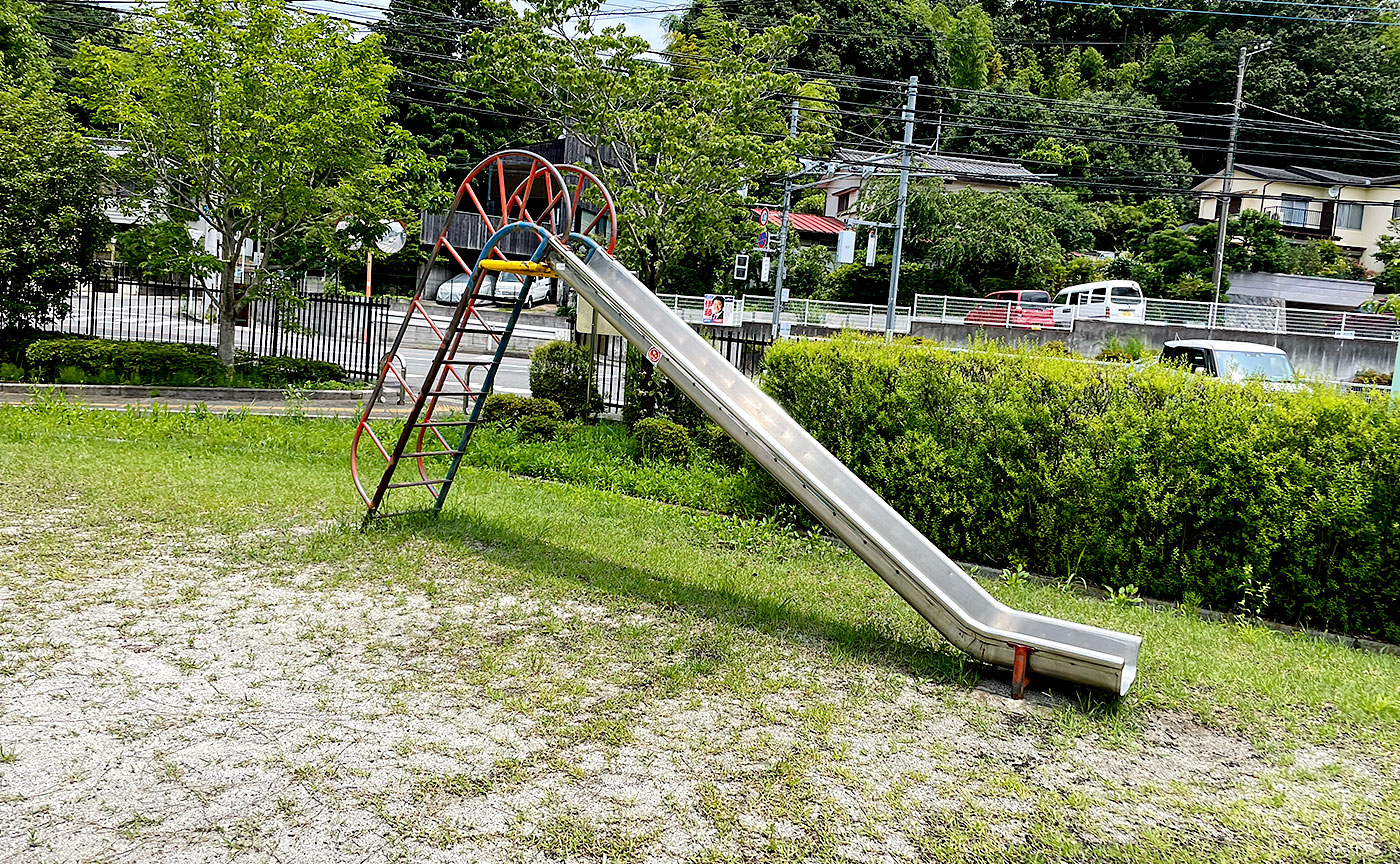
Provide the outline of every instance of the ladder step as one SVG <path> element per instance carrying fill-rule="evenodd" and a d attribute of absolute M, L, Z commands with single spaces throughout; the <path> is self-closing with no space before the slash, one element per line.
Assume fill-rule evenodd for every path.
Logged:
<path fill-rule="evenodd" d="M 481 391 L 476 391 L 466 390 L 462 391 L 452 390 L 434 390 L 432 391 L 427 391 L 421 394 L 425 396 L 438 396 L 442 395 L 463 396 L 467 396 L 478 397 L 485 394 Z"/>
<path fill-rule="evenodd" d="M 433 456 L 443 456 L 456 455 L 462 451 L 450 450 L 442 450 L 440 451 L 434 451 L 412 452 L 402 454 L 399 459 L 428 457 Z"/>
<path fill-rule="evenodd" d="M 446 478 L 442 479 L 414 481 L 410 482 L 392 483 L 388 484 L 387 489 L 404 488 L 422 486 L 440 485 L 446 482 Z"/>
<path fill-rule="evenodd" d="M 418 422 L 413 424 L 414 427 L 430 428 L 447 427 L 459 427 L 472 425 L 473 421 L 467 420 L 459 421 L 438 421 Z"/>

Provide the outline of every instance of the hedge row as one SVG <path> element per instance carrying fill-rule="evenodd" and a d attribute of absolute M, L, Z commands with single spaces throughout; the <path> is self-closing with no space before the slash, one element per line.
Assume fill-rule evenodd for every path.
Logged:
<path fill-rule="evenodd" d="M 1400 415 L 1381 402 L 1328 392 L 1288 394 L 1230 385 L 1157 367 L 1140 372 L 1043 357 L 1009 357 L 980 352 L 953 353 L 903 342 L 888 346 L 845 336 L 833 342 L 783 342 L 769 350 L 764 385 L 803 425 L 946 552 L 966 560 L 1018 565 L 1058 577 L 1081 578 L 1113 588 L 1131 584 L 1153 596 L 1251 612 L 1284 621 L 1400 641 Z"/>
<path fill-rule="evenodd" d="M 90 382 L 221 386 L 228 383 L 227 370 L 217 358 L 213 346 L 64 338 L 31 341 L 23 352 L 30 379 L 48 382 L 61 381 L 75 372 Z M 347 378 L 344 369 L 335 363 L 286 357 L 256 357 L 240 350 L 237 362 L 240 376 L 248 383 L 280 387 L 311 382 L 338 381 Z"/>

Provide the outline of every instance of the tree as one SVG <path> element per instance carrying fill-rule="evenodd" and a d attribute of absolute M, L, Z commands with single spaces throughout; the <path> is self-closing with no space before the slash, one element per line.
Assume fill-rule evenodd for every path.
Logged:
<path fill-rule="evenodd" d="M 948 194 L 938 180 L 911 183 L 906 213 L 905 257 L 930 267 L 927 284 L 934 293 L 968 294 L 982 293 L 986 280 L 997 280 L 1025 287 L 1054 287 L 1068 252 L 1084 248 L 1092 241 L 1095 216 L 1071 193 L 1037 189 L 1002 192 L 984 192 L 968 189 Z M 896 188 L 893 182 L 881 181 L 860 199 L 863 215 L 878 221 L 891 221 L 895 207 Z"/>
<path fill-rule="evenodd" d="M 345 248 L 333 227 L 347 213 L 356 222 L 355 239 L 370 240 L 380 218 L 409 217 L 425 197 L 435 168 L 403 129 L 389 122 L 388 85 L 394 73 L 374 35 L 357 41 L 349 24 L 294 11 L 282 0 L 171 0 L 162 11 L 139 23 L 122 51 L 86 43 L 75 60 L 78 88 L 97 121 L 120 133 L 127 149 L 119 165 L 138 193 L 129 199 L 146 222 L 203 220 L 220 234 L 218 356 L 228 366 L 234 362 L 234 318 L 252 300 L 275 290 L 295 264 L 279 254 L 287 245 L 309 238 L 331 249 Z M 242 285 L 235 280 L 240 267 L 250 274 Z M 198 270 L 200 261 L 190 259 L 184 268 Z"/>
<path fill-rule="evenodd" d="M 34 28 L 35 10 L 20 1 L 0 0 L 0 164 L 5 167 L 0 173 L 0 328 L 28 325 L 67 313 L 67 299 L 82 278 L 92 275 L 94 257 L 109 237 L 110 225 L 102 210 L 103 155 L 82 138 L 59 96 L 51 90 L 52 76 L 44 58 L 44 43 Z"/>
<path fill-rule="evenodd" d="M 1390 233 L 1380 236 L 1378 243 L 1378 251 L 1373 255 L 1385 268 L 1373 278 L 1377 293 L 1400 294 L 1400 222 L 1392 221 L 1389 226 Z M 1400 318 L 1400 308 L 1396 308 L 1396 313 Z"/>
<path fill-rule="evenodd" d="M 1033 170 L 1092 180 L 1094 185 L 1125 189 L 1141 185 L 1145 174 L 1155 186 L 1188 186 L 1194 169 L 1178 149 L 1178 127 L 1161 112 L 1155 99 L 1119 82 L 1118 76 L 1101 69 L 1102 57 L 1075 49 L 1062 55 L 1042 57 L 1027 49 L 1018 56 L 1011 75 L 998 86 L 965 98 L 943 139 L 949 151 L 1027 161 Z"/>
<path fill-rule="evenodd" d="M 465 87 L 539 106 L 553 131 L 577 136 L 617 197 L 621 258 L 655 291 L 669 279 L 668 266 L 694 250 L 724 256 L 751 245 L 757 226 L 740 191 L 796 169 L 795 155 L 821 152 L 833 133 L 826 114 L 807 114 L 799 136 L 787 137 L 788 102 L 796 97 L 828 97 L 829 88 L 803 90 L 796 75 L 780 71 L 806 34 L 801 22 L 753 34 L 717 17 L 684 43 L 684 53 L 669 66 L 650 59 L 651 48 L 644 39 L 626 36 L 621 27 L 595 29 L 590 16 L 597 9 L 595 0 L 563 0 L 526 10 L 512 26 L 474 32 L 467 37 L 472 69 L 460 78 Z"/>
<path fill-rule="evenodd" d="M 513 141 L 531 140 L 543 134 L 543 124 L 533 119 L 534 106 L 487 98 L 454 85 L 453 78 L 464 57 L 463 37 L 473 31 L 507 25 L 511 16 L 487 0 L 391 0 L 383 18 L 372 27 L 383 39 L 383 49 L 401 73 L 390 84 L 396 122 L 411 133 L 426 154 L 444 159 L 448 175 L 458 178 L 485 156 Z"/>
<path fill-rule="evenodd" d="M 49 60 L 54 72 L 55 90 L 69 99 L 69 112 L 75 112 L 80 123 L 90 123 L 89 119 L 73 101 L 78 96 L 72 85 L 72 60 L 83 40 L 114 46 L 119 44 L 120 34 L 119 30 L 120 18 L 115 12 L 94 2 L 75 2 L 71 0 L 39 0 L 34 4 L 39 12 L 37 25 L 44 36 L 49 49 Z"/>

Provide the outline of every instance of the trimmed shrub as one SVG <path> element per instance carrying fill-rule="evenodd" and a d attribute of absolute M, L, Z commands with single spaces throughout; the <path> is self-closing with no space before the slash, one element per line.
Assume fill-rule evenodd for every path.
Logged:
<path fill-rule="evenodd" d="M 30 341 L 25 351 L 25 362 L 35 380 L 75 384 L 79 372 L 85 381 L 103 383 L 164 384 L 179 386 L 222 386 L 229 383 L 227 371 L 217 358 L 214 346 L 63 338 Z M 345 370 L 336 363 L 287 357 L 257 357 L 240 349 L 234 361 L 254 386 L 282 387 L 317 382 L 344 381 L 347 376 Z M 62 374 L 65 367 L 73 371 Z"/>
<path fill-rule="evenodd" d="M 178 344 L 129 342 L 75 339 L 52 339 L 32 342 L 26 350 L 26 362 L 32 377 L 42 381 L 59 381 L 61 370 L 68 368 L 80 371 L 85 378 L 95 378 L 109 370 L 120 380 L 150 384 L 172 382 L 178 375 L 190 384 L 219 385 L 226 380 L 226 370 L 213 354 Z M 66 377 L 74 378 L 71 372 Z"/>
<path fill-rule="evenodd" d="M 1363 369 L 1357 373 L 1352 380 L 1354 383 L 1371 385 L 1388 386 L 1392 383 L 1392 373 L 1385 373 L 1372 369 Z"/>
<path fill-rule="evenodd" d="M 652 461 L 676 464 L 686 464 L 691 460 L 692 442 L 689 434 L 684 427 L 672 421 L 658 417 L 650 417 L 638 421 L 633 430 L 638 443 L 641 459 L 645 462 Z"/>
<path fill-rule="evenodd" d="M 558 420 L 546 414 L 529 414 L 521 417 L 517 425 L 517 434 L 522 442 L 550 441 L 554 439 L 560 424 Z"/>
<path fill-rule="evenodd" d="M 518 410 L 518 414 L 521 419 L 534 416 L 543 416 L 555 421 L 562 421 L 564 417 L 563 409 L 558 403 L 551 399 L 540 397 L 528 397 L 521 400 Z"/>
<path fill-rule="evenodd" d="M 332 362 L 279 356 L 277 357 L 260 357 L 253 361 L 249 369 L 249 376 L 265 386 L 276 387 L 326 381 L 341 381 L 348 377 L 343 367 Z"/>
<path fill-rule="evenodd" d="M 848 336 L 829 342 L 781 342 L 766 357 L 765 386 L 806 428 L 944 551 L 965 560 L 1000 563 L 1017 560 L 1030 570 L 1061 578 L 1078 577 L 1115 589 L 1135 584 L 1146 595 L 1176 600 L 1189 596 L 1220 610 L 1246 609 L 1278 620 L 1400 641 L 1400 535 L 1394 515 L 1400 508 L 1400 414 L 1388 411 L 1387 401 L 1330 391 L 1283 393 L 1186 375 L 1175 369 L 1096 366 L 1042 356 L 1005 357 L 978 351 L 958 354 L 900 343 L 888 346 Z"/>
<path fill-rule="evenodd" d="M 554 341 L 543 345 L 532 354 L 529 374 L 531 391 L 534 396 L 551 400 L 561 408 L 565 417 L 569 419 L 590 417 L 602 410 L 602 398 L 592 379 L 592 369 L 587 348 L 570 342 Z"/>
<path fill-rule="evenodd" d="M 707 453 L 718 463 L 735 467 L 739 465 L 747 458 L 747 454 L 733 438 L 719 426 L 713 423 L 704 423 L 694 430 L 693 439 L 696 446 L 701 450 Z"/>
<path fill-rule="evenodd" d="M 549 399 L 537 397 L 523 397 L 516 394 L 504 393 L 491 393 L 487 398 L 482 410 L 481 422 L 494 422 L 505 428 L 516 426 L 527 417 L 542 416 L 556 422 L 563 420 L 563 410 L 557 403 Z"/>
<path fill-rule="evenodd" d="M 524 398 L 514 393 L 492 393 L 487 395 L 480 417 L 481 422 L 496 423 L 505 426 L 512 426 L 520 418 L 520 405 Z"/>

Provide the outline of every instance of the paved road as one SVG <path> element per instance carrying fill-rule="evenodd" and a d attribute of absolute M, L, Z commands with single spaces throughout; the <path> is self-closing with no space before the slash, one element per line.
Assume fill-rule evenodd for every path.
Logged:
<path fill-rule="evenodd" d="M 505 357 L 498 372 L 495 383 L 495 392 L 507 392 L 529 395 L 529 368 L 530 362 L 527 358 Z M 407 376 L 411 387 L 419 387 L 435 353 L 435 349 L 421 348 L 402 348 L 398 354 L 407 367 Z M 484 372 L 477 371 L 472 377 L 473 384 L 479 383 Z"/>

